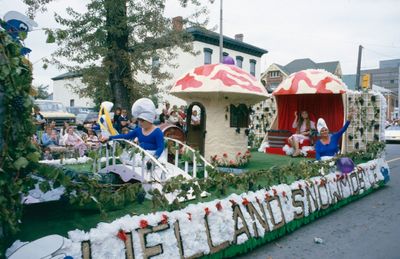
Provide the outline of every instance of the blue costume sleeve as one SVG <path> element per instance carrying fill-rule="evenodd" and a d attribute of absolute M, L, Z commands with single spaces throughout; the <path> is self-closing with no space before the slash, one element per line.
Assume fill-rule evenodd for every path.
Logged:
<path fill-rule="evenodd" d="M 346 131 L 350 123 L 350 121 L 346 121 L 345 125 L 337 132 L 332 135 L 334 135 L 338 137 L 339 138 L 340 138 L 342 134 Z"/>
<path fill-rule="evenodd" d="M 95 124 L 92 126 L 92 130 L 96 131 L 99 130 L 100 130 L 100 125 L 99 124 Z"/>
<path fill-rule="evenodd" d="M 120 134 L 112 136 L 109 137 L 109 140 L 118 139 L 123 139 L 132 140 L 137 137 L 137 130 L 142 129 L 140 128 L 135 128 L 135 129 L 126 134 Z"/>
<path fill-rule="evenodd" d="M 158 159 L 164 150 L 164 136 L 162 132 L 159 128 L 157 128 L 155 134 L 156 132 L 156 142 L 157 148 L 154 156 Z"/>

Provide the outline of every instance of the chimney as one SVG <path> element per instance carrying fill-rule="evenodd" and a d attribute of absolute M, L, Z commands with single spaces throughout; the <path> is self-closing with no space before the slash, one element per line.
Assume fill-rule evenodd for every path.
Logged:
<path fill-rule="evenodd" d="M 178 31 L 182 31 L 183 29 L 183 20 L 182 16 L 177 16 L 172 19 L 173 30 Z"/>
<path fill-rule="evenodd" d="M 235 36 L 235 40 L 237 40 L 243 42 L 244 35 L 242 34 L 236 34 Z"/>

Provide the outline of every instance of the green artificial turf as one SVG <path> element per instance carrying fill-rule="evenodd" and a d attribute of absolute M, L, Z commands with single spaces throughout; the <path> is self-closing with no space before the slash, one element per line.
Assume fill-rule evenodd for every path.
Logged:
<path fill-rule="evenodd" d="M 69 205 L 67 201 L 59 201 L 28 205 L 25 208 L 21 224 L 21 230 L 15 238 L 24 241 L 31 241 L 46 235 L 55 234 L 66 236 L 68 231 L 78 229 L 86 231 L 96 226 L 99 222 L 110 222 L 125 215 L 134 213 L 138 215 L 143 214 L 147 214 L 153 211 L 164 210 L 159 207 L 153 209 L 151 201 L 145 200 L 143 204 L 134 203 L 127 205 L 121 209 L 113 211 L 109 211 L 103 216 L 98 210 L 78 209 Z M 249 164 L 243 169 L 251 171 L 256 170 L 267 169 L 275 165 L 280 166 L 290 163 L 298 163 L 306 158 L 292 158 L 287 156 L 273 155 L 256 152 L 252 152 L 252 156 Z M 218 198 L 223 198 L 233 193 L 239 194 L 248 190 L 229 188 L 225 194 L 221 195 L 217 193 L 212 193 L 208 197 L 184 203 L 184 207 L 191 203 L 204 202 L 214 200 Z M 64 165 L 70 169 L 83 172 L 91 172 L 91 164 L 84 164 L 82 165 Z M 259 183 L 263 182 L 261 178 Z"/>
<path fill-rule="evenodd" d="M 303 157 L 299 157 L 293 158 L 289 156 L 285 156 L 279 155 L 269 154 L 258 152 L 251 152 L 251 158 L 250 163 L 243 169 L 250 170 L 256 170 L 267 169 L 273 166 L 280 166 L 291 163 L 298 163 L 301 161 L 308 160 L 312 160 Z"/>

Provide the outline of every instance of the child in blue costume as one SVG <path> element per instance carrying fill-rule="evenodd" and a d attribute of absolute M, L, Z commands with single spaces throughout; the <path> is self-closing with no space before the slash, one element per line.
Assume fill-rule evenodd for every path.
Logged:
<path fill-rule="evenodd" d="M 317 129 L 320 134 L 320 138 L 317 142 L 315 146 L 316 156 L 316 160 L 323 160 L 331 158 L 336 155 L 338 151 L 339 143 L 340 138 L 347 129 L 353 116 L 351 112 L 348 116 L 348 119 L 343 127 L 337 132 L 333 134 L 329 134 L 329 130 L 324 120 L 320 118 L 317 123 Z"/>
<path fill-rule="evenodd" d="M 148 151 L 158 159 L 163 152 L 164 148 L 164 139 L 162 131 L 153 124 L 156 116 L 156 110 L 154 104 L 150 99 L 146 98 L 141 98 L 134 103 L 132 107 L 132 116 L 138 119 L 139 125 L 140 126 L 126 134 L 121 134 L 102 138 L 103 142 L 108 140 L 119 139 L 123 139 L 134 140 L 136 137 L 138 140 L 139 146 Z"/>

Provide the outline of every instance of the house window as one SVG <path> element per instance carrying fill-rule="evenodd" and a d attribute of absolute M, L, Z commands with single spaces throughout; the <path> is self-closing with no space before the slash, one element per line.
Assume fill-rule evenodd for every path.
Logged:
<path fill-rule="evenodd" d="M 243 61 L 243 57 L 241 56 L 236 56 L 236 65 L 241 68 L 242 68 Z"/>
<path fill-rule="evenodd" d="M 70 99 L 70 107 L 74 107 L 74 99 Z"/>
<path fill-rule="evenodd" d="M 230 106 L 230 127 L 237 128 L 247 128 L 249 124 L 249 108 L 244 104 L 239 104 L 237 107 L 232 104 Z"/>
<path fill-rule="evenodd" d="M 390 80 L 390 83 L 393 84 L 394 84 L 394 80 Z"/>
<path fill-rule="evenodd" d="M 212 62 L 212 56 L 213 50 L 209 48 L 204 48 L 204 64 L 211 64 Z"/>
<path fill-rule="evenodd" d="M 254 76 L 255 76 L 256 70 L 256 60 L 252 59 L 250 59 L 250 74 Z"/>
<path fill-rule="evenodd" d="M 271 71 L 270 73 L 270 77 L 273 78 L 279 77 L 279 71 Z"/>
<path fill-rule="evenodd" d="M 152 58 L 152 68 L 155 69 L 159 68 L 160 64 L 160 62 L 159 57 L 156 56 Z"/>
<path fill-rule="evenodd" d="M 229 53 L 225 52 L 223 52 L 223 57 L 225 57 L 229 56 Z"/>

